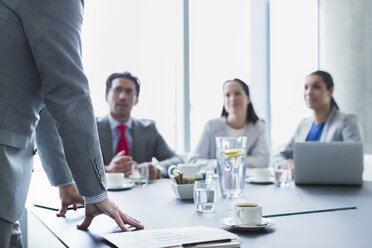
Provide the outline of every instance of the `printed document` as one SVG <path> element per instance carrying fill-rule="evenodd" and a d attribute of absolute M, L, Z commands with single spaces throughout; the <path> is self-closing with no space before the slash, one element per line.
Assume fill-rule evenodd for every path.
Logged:
<path fill-rule="evenodd" d="M 100 235 L 104 238 L 118 247 L 131 247 L 146 248 L 151 247 L 156 248 L 171 247 L 175 247 L 184 245 L 204 243 L 205 242 L 231 240 L 238 239 L 238 236 L 222 229 L 203 226 L 197 226 L 195 227 L 185 227 L 164 229 L 144 230 L 129 232 L 113 233 Z"/>

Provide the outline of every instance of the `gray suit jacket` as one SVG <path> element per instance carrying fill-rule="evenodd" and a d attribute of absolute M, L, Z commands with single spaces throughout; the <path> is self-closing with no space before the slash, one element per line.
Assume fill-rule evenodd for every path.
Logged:
<path fill-rule="evenodd" d="M 0 135 L 0 194 L 3 200 L 0 206 L 0 218 L 13 222 L 18 219 L 23 210 L 27 194 L 32 168 L 32 160 L 34 145 L 35 130 L 39 120 L 39 114 L 45 105 L 51 116 L 42 114 L 38 131 L 40 143 L 38 149 L 43 152 L 41 157 L 52 181 L 61 184 L 67 183 L 72 180 L 69 170 L 71 171 L 79 192 L 82 196 L 94 196 L 105 193 L 105 181 L 102 156 L 100 151 L 96 125 L 92 106 L 89 94 L 88 82 L 82 70 L 81 57 L 80 31 L 82 22 L 83 4 L 80 0 L 46 1 L 35 0 L 0 0 Z M 52 157 L 62 150 L 53 148 L 62 146 L 68 163 L 62 164 L 55 163 Z"/>
<path fill-rule="evenodd" d="M 139 163 L 151 161 L 154 156 L 157 159 L 164 170 L 164 176 L 167 176 L 167 170 L 170 165 L 178 164 L 183 162 L 182 158 L 175 154 L 169 147 L 156 128 L 154 121 L 145 119 L 133 119 L 132 127 L 133 147 L 133 151 L 130 151 L 133 160 Z M 106 116 L 97 120 L 97 124 L 101 148 L 105 165 L 108 165 L 111 161 L 113 157 L 112 137 L 108 117 Z"/>
<path fill-rule="evenodd" d="M 226 119 L 225 117 L 221 117 L 216 119 L 213 119 L 207 122 L 205 126 L 201 137 L 193 153 L 189 159 L 190 162 L 196 162 L 205 163 L 212 159 L 215 160 L 216 156 L 216 146 L 215 137 L 222 136 L 227 136 Z M 269 155 L 265 132 L 265 123 L 259 120 L 254 124 L 249 122 L 245 135 L 248 137 L 247 142 L 247 160 L 246 158 L 247 167 L 255 168 L 260 167 L 267 167 L 268 163 Z"/>
<path fill-rule="evenodd" d="M 353 114 L 347 114 L 340 111 L 335 108 L 333 108 L 325 124 L 320 140 L 320 142 L 344 141 L 347 142 L 362 142 L 362 134 L 360 125 L 357 116 Z M 293 148 L 295 142 L 305 142 L 308 134 L 314 121 L 314 117 L 303 119 L 299 124 L 294 134 L 287 144 L 284 150 L 278 155 L 273 159 L 273 163 L 279 160 L 288 159 L 293 159 Z"/>

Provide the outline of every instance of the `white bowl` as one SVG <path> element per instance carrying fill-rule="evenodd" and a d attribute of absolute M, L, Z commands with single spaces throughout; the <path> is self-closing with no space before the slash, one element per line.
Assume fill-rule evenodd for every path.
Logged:
<path fill-rule="evenodd" d="M 193 199 L 194 184 L 176 184 L 172 182 L 172 186 L 173 190 L 177 197 L 177 198 L 182 199 Z"/>

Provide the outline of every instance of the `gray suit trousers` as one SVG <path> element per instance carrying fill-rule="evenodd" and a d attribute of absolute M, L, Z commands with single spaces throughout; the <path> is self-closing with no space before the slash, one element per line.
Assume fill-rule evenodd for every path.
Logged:
<path fill-rule="evenodd" d="M 19 248 L 23 247 L 22 235 L 21 234 L 20 227 L 18 221 L 16 222 L 9 222 L 1 218 L 0 219 L 0 247 L 3 248 L 8 248 L 6 247 L 13 248 Z"/>
<path fill-rule="evenodd" d="M 0 216 L 10 222 L 14 222 L 18 220 L 22 213 L 25 203 L 31 178 L 31 175 L 33 167 L 33 142 L 25 149 L 20 149 L 0 144 L 0 167 L 1 175 L 7 175 L 1 177 L 0 184 L 0 191 L 1 197 L 7 204 L 1 204 L 0 211 Z"/>

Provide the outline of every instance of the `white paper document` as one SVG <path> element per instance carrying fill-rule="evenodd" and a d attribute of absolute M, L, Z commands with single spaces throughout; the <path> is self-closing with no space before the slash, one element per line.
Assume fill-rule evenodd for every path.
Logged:
<path fill-rule="evenodd" d="M 132 232 L 127 232 L 104 234 L 101 236 L 118 247 L 154 248 L 173 247 L 181 246 L 187 244 L 191 244 L 222 240 L 229 240 L 238 239 L 238 236 L 222 229 L 203 226 L 197 226 L 195 227 L 186 227 L 163 229 L 147 230 L 143 230 Z"/>

